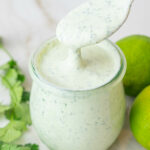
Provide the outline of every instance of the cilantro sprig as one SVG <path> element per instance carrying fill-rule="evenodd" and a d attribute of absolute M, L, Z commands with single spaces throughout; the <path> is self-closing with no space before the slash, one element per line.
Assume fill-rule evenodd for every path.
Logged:
<path fill-rule="evenodd" d="M 25 82 L 25 77 L 22 73 L 17 63 L 5 48 L 4 49 L 3 43 L 1 37 L 0 39 L 0 50 L 2 50 L 10 57 L 10 61 L 0 67 L 0 71 L 1 71 L 0 75 L 2 84 L 9 90 L 11 101 L 10 105 L 7 106 L 0 104 L 0 114 L 2 114 L 6 116 L 6 117 L 9 121 L 8 125 L 2 128 L 0 128 L 0 141 L 8 143 L 12 142 L 16 140 L 20 137 L 21 137 L 24 132 L 24 130 L 25 132 L 30 124 L 31 126 L 31 122 L 29 108 L 28 100 L 29 102 L 30 93 L 24 90 L 26 89 L 23 86 L 24 80 Z M 9 149 L 4 147 L 9 147 L 9 145 L 5 144 L 4 143 L 1 149 L 2 150 L 31 150 L 31 147 L 30 149 L 18 147 L 18 149 L 12 149 L 14 148 Z"/>
<path fill-rule="evenodd" d="M 0 142 L 0 150 L 39 150 L 39 149 L 38 145 L 34 144 L 18 145 L 12 144 L 5 144 L 7 143 Z"/>

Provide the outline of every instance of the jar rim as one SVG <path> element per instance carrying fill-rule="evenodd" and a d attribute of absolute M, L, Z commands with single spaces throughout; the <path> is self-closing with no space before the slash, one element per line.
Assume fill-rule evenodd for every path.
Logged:
<path fill-rule="evenodd" d="M 51 81 L 48 81 L 41 76 L 39 72 L 38 74 L 38 70 L 35 64 L 36 57 L 41 50 L 41 47 L 45 44 L 46 44 L 46 42 L 54 40 L 55 39 L 57 38 L 55 37 L 52 38 L 48 40 L 47 39 L 45 43 L 44 41 L 44 44 L 31 55 L 29 65 L 29 71 L 31 76 L 33 80 L 35 79 L 41 83 L 50 87 L 53 88 L 63 91 L 70 92 L 83 92 L 95 90 L 101 88 L 103 88 L 113 83 L 119 78 L 121 81 L 124 76 L 126 71 L 127 66 L 126 59 L 121 49 L 116 44 L 111 41 L 107 39 L 104 40 L 107 41 L 115 47 L 119 55 L 120 59 L 120 67 L 117 72 L 115 76 L 114 74 L 114 77 L 104 84 L 96 87 L 95 88 L 83 89 L 78 89 L 78 90 L 66 88 L 61 87 L 55 84 L 50 82 Z"/>

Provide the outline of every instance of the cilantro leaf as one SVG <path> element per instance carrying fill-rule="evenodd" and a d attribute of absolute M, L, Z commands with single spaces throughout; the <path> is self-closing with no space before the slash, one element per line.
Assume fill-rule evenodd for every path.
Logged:
<path fill-rule="evenodd" d="M 13 141 L 19 138 L 22 134 L 22 132 L 23 132 L 27 129 L 25 123 L 22 121 L 17 121 L 11 120 L 4 128 L 0 128 L 0 141 L 6 142 L 8 143 Z"/>
<path fill-rule="evenodd" d="M 10 109 L 10 106 L 1 105 L 0 103 L 0 114 L 1 114 Z"/>
<path fill-rule="evenodd" d="M 30 97 L 30 92 L 26 91 L 23 91 L 22 98 L 22 102 L 26 102 L 29 101 Z"/>
<path fill-rule="evenodd" d="M 23 86 L 23 82 L 25 81 L 25 77 L 22 73 L 17 63 L 12 57 L 7 50 L 3 47 L 3 43 L 1 37 L 0 39 L 0 50 L 2 50 L 10 57 L 10 61 L 9 61 L 5 64 L 1 66 L 0 67 L 1 74 L 0 75 L 2 83 L 9 91 L 11 100 L 11 104 L 8 106 L 6 106 L 0 105 L 0 114 L 4 114 L 6 117 L 6 118 L 10 120 L 9 124 L 3 128 L 0 128 L 0 141 L 6 142 L 7 143 L 12 142 L 19 138 L 24 132 L 27 128 L 28 125 L 31 125 L 31 120 L 30 116 L 29 107 L 28 100 L 29 102 L 30 93 L 25 91 L 24 87 Z M 15 150 L 12 146 L 11 150 Z M 6 148 L 2 150 L 6 150 L 9 148 Z M 17 150 L 22 150 L 22 149 L 17 149 Z M 2 149 L 0 146 L 0 150 Z M 1 147 L 1 142 L 0 145 Z M 6 145 L 9 146 L 11 145 Z M 26 147 L 27 148 L 25 150 L 28 148 Z"/>
<path fill-rule="evenodd" d="M 30 148 L 30 150 L 39 150 L 39 146 L 35 144 L 26 144 L 25 146 Z"/>
<path fill-rule="evenodd" d="M 11 68 L 15 68 L 17 64 L 16 63 L 14 60 L 10 60 L 9 62 L 1 66 L 0 65 L 0 70 L 6 70 Z"/>
<path fill-rule="evenodd" d="M 1 150 L 31 150 L 27 147 L 18 147 L 17 145 L 9 144 L 3 144 L 1 148 Z"/>
<path fill-rule="evenodd" d="M 18 74 L 18 82 L 19 80 L 22 84 L 25 80 L 25 76 L 22 74 Z"/>
<path fill-rule="evenodd" d="M 27 125 L 31 125 L 32 124 L 31 120 L 29 107 L 28 103 L 20 103 L 22 104 L 18 105 L 19 106 L 15 108 L 15 112 L 17 117 L 18 117 L 19 120 L 24 121 Z"/>
<path fill-rule="evenodd" d="M 8 120 L 9 118 L 9 121 L 12 117 L 13 115 L 13 119 L 22 121 L 27 125 L 25 126 L 30 125 L 31 125 L 31 119 L 30 115 L 29 106 L 27 103 L 22 103 L 9 110 L 5 112 L 5 114 Z"/>
<path fill-rule="evenodd" d="M 21 82 L 17 80 L 18 78 L 18 74 L 16 70 L 14 69 L 9 69 L 5 76 L 2 77 L 2 82 L 4 86 L 10 90 L 10 94 L 12 102 L 12 104 L 16 105 L 17 104 L 21 102 L 22 95 L 23 91 L 23 87 L 21 86 Z"/>
<path fill-rule="evenodd" d="M 9 144 L 1 142 L 0 143 L 0 150 L 39 150 L 39 149 L 38 145 L 34 144 L 18 145 L 13 144 Z"/>

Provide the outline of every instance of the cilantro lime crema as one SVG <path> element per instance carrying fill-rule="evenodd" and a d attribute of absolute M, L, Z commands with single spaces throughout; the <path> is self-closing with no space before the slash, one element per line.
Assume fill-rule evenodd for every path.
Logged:
<path fill-rule="evenodd" d="M 61 20 L 57 27 L 56 34 L 56 38 L 51 41 L 47 42 L 43 47 L 42 51 L 38 55 L 37 64 L 38 70 L 43 78 L 51 83 L 64 88 L 75 90 L 82 90 L 94 88 L 101 86 L 109 82 L 116 75 L 119 70 L 120 66 L 120 58 L 118 53 L 112 43 L 107 40 L 104 40 L 117 30 L 123 23 L 127 17 L 130 7 L 132 0 L 92 0 L 88 1 L 77 8 L 73 10 L 65 17 Z"/>
<path fill-rule="evenodd" d="M 56 37 L 46 42 L 37 52 L 34 58 L 34 64 L 30 69 L 34 82 L 32 87 L 30 107 L 33 124 L 38 134 L 44 143 L 48 146 L 50 150 L 106 150 L 112 144 L 119 134 L 123 124 L 125 111 L 125 102 L 123 86 L 121 81 L 124 75 L 126 68 L 124 57 L 115 45 L 107 39 L 110 35 L 118 29 L 126 19 L 131 4 L 131 0 L 90 0 L 72 11 L 65 17 L 60 22 L 57 27 L 56 33 Z M 108 82 L 108 86 L 100 87 Z M 109 82 L 115 78 L 114 82 Z M 46 80 L 49 84 L 44 84 Z M 57 86 L 62 88 L 55 88 Z M 53 83 L 55 86 L 51 86 Z"/>

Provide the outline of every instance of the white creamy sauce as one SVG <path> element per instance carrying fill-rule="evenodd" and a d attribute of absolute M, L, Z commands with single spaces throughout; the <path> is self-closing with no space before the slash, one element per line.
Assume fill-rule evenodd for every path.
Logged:
<path fill-rule="evenodd" d="M 74 58 L 75 54 L 71 54 L 72 50 L 68 49 L 62 44 L 57 40 L 56 39 L 54 40 L 49 42 L 49 45 L 44 53 L 44 54 L 39 53 L 40 58 L 38 62 L 39 69 L 42 76 L 50 82 L 61 87 L 65 87 L 66 88 L 75 90 L 82 89 L 88 89 L 97 87 L 102 85 L 106 83 L 112 79 L 117 73 L 120 67 L 120 58 L 118 53 L 115 47 L 112 46 L 112 43 L 108 42 L 109 41 L 104 41 L 99 44 L 92 46 L 85 47 L 81 49 L 81 55 L 83 63 L 83 67 L 76 68 L 76 66 L 71 66 L 75 63 L 71 61 L 77 58 Z"/>
<path fill-rule="evenodd" d="M 120 62 L 119 55 L 116 51 L 116 48 L 109 42 L 107 40 L 100 43 L 101 44 L 95 44 L 107 38 L 121 26 L 127 17 L 132 0 L 92 0 L 83 4 L 74 10 L 70 12 L 67 16 L 63 18 L 61 22 L 58 24 L 56 33 L 58 40 L 50 41 L 47 47 L 47 50 L 43 49 L 39 55 L 40 60 L 37 64 L 39 71 L 45 79 L 52 83 L 61 87 L 76 90 L 83 90 L 97 87 L 103 85 L 107 83 L 116 75 L 119 70 L 120 66 Z"/>
<path fill-rule="evenodd" d="M 123 23 L 127 17 L 128 15 L 129 9 L 131 5 L 132 0 L 92 0 L 83 4 L 69 13 L 68 15 L 61 20 L 57 27 L 56 34 L 59 40 L 66 45 L 70 46 L 71 47 L 79 48 L 87 45 L 94 44 L 103 40 L 109 36 L 117 30 Z"/>
<path fill-rule="evenodd" d="M 55 88 L 52 86 L 45 86 L 45 84 L 41 84 L 35 80 L 32 88 L 30 106 L 32 121 L 40 137 L 47 145 L 50 149 L 57 150 L 106 150 L 114 141 L 118 135 L 123 124 L 125 109 L 124 89 L 121 82 L 122 74 L 117 77 L 115 84 L 110 84 L 104 88 L 97 88 L 111 81 L 116 76 L 120 69 L 121 57 L 115 46 L 109 40 L 104 40 L 119 28 L 126 18 L 131 4 L 132 0 L 91 0 L 69 13 L 59 24 L 57 28 L 57 38 L 50 40 L 43 45 L 36 55 L 36 74 L 39 78 L 57 86 L 60 87 L 71 90 L 86 90 L 81 92 L 76 91 L 72 92 Z M 122 70 L 125 70 L 125 66 L 123 66 Z M 87 88 L 90 91 L 86 91 Z"/>

